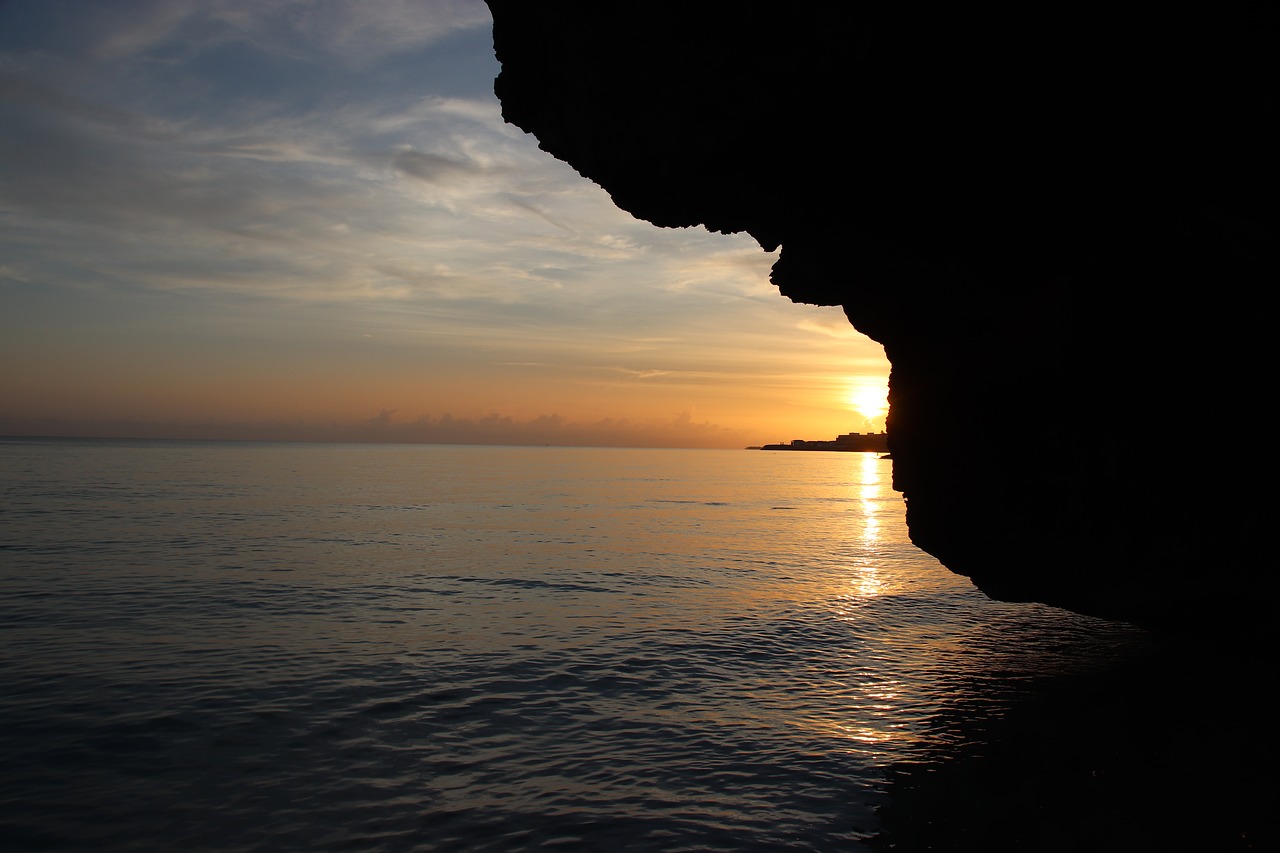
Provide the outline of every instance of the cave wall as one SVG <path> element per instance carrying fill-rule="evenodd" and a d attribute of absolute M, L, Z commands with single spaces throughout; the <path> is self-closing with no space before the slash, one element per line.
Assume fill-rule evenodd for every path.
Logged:
<path fill-rule="evenodd" d="M 1269 544 L 1271 341 L 1275 258 L 1276 16 L 1262 5 L 1224 11 L 1090 12 L 1075 4 L 1021 10 L 861 4 L 756 6 L 725 2 L 620 4 L 489 0 L 501 73 L 495 84 L 506 120 L 535 135 L 542 147 L 606 189 L 619 207 L 656 225 L 750 233 L 767 251 L 782 246 L 771 279 L 796 302 L 842 306 L 854 327 L 883 344 L 891 362 L 889 432 L 895 487 L 905 495 L 912 540 L 995 598 L 1036 601 L 1170 629 L 1207 623 L 1251 630 L 1264 623 L 1274 587 Z"/>

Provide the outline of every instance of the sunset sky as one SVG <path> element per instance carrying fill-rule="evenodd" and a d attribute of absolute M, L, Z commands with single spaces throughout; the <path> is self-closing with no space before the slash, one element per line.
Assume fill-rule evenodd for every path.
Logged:
<path fill-rule="evenodd" d="M 852 331 L 839 309 L 792 305 L 767 282 L 773 260 L 747 236 L 655 228 L 615 209 L 606 194 L 500 118 L 488 11 L 482 2 L 276 0 L 6 0 L 0 14 L 0 434 L 120 434 L 258 438 L 323 438 L 735 446 L 883 427 L 853 409 L 857 393 L 882 399 L 887 366 L 880 346 Z"/>

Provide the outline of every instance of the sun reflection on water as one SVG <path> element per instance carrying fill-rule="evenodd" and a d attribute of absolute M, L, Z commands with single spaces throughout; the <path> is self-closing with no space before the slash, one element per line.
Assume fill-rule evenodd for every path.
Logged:
<path fill-rule="evenodd" d="M 858 596 L 864 598 L 876 596 L 882 592 L 884 585 L 876 556 L 876 546 L 881 537 L 878 503 L 881 498 L 881 485 L 878 454 L 873 453 L 862 453 L 860 476 L 858 487 L 861 511 L 861 549 L 853 585 Z"/>

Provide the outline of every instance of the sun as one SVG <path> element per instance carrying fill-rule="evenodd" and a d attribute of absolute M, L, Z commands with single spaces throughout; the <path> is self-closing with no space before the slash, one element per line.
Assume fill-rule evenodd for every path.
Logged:
<path fill-rule="evenodd" d="M 855 381 L 848 395 L 848 404 L 866 420 L 874 420 L 886 414 L 887 410 L 887 383 L 878 379 L 860 379 Z"/>

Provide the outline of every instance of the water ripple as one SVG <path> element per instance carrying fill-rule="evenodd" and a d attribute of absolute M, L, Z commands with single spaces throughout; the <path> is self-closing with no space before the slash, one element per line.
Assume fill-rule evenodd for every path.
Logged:
<path fill-rule="evenodd" d="M 9 473 L 0 586 L 0 745 L 8 764 L 0 789 L 0 827 L 11 849 L 369 850 L 652 849 L 657 850 L 856 849 L 877 830 L 888 768 L 965 739 L 946 719 L 960 707 L 974 719 L 999 714 L 1010 696 L 1033 691 L 1042 671 L 1088 670 L 1139 635 L 1044 608 L 992 604 L 908 544 L 884 459 L 781 460 L 778 455 L 508 450 L 497 456 L 471 449 L 83 445 L 7 447 Z"/>

